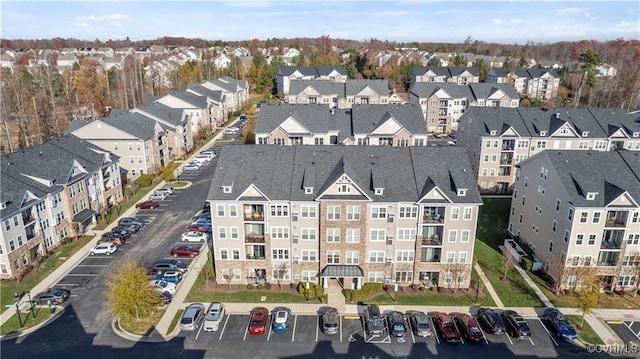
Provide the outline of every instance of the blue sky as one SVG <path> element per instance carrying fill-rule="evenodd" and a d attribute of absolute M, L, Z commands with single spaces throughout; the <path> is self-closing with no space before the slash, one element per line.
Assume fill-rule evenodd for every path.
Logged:
<path fill-rule="evenodd" d="M 204 38 L 211 40 L 244 40 L 273 38 L 316 37 L 327 35 L 333 38 L 360 40 L 376 39 L 403 42 L 463 42 L 469 35 L 475 40 L 504 43 L 546 42 L 591 39 L 603 41 L 619 38 L 640 39 L 640 1 L 526 1 L 522 0 L 502 1 L 442 1 L 420 0 L 377 1 L 333 0 L 315 1 L 309 0 L 287 1 L 281 0 L 126 1 L 58 1 L 2 0 L 0 4 L 1 20 L 0 37 L 10 39 L 31 39 L 60 37 L 93 40 L 123 39 L 127 37 L 135 41 L 167 36 Z"/>

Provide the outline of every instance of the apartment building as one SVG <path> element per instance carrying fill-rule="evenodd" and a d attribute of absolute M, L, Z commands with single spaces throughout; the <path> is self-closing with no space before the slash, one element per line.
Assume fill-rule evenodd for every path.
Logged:
<path fill-rule="evenodd" d="M 561 150 L 559 149 L 606 151 L 621 149 L 640 151 L 640 124 L 638 115 L 629 114 L 620 109 L 588 108 L 490 108 L 470 107 L 460 119 L 457 145 L 465 149 L 477 178 L 481 191 L 487 193 L 510 193 L 515 177 L 515 165 L 527 158 L 547 149 Z"/>
<path fill-rule="evenodd" d="M 580 286 L 581 277 L 588 274 L 600 276 L 603 290 L 625 290 L 634 288 L 638 282 L 640 259 L 640 153 L 622 150 L 609 152 L 593 151 L 546 150 L 518 164 L 514 187 L 509 222 L 509 232 L 518 237 L 534 251 L 536 257 L 564 290 Z"/>
<path fill-rule="evenodd" d="M 458 131 L 460 118 L 469 107 L 518 107 L 520 98 L 511 85 L 503 84 L 474 83 L 467 85 L 460 85 L 448 83 L 426 82 L 417 82 L 412 84 L 410 91 L 410 103 L 420 105 L 427 127 L 427 131 L 431 133 L 449 133 Z"/>
<path fill-rule="evenodd" d="M 166 128 L 166 132 L 168 143 L 168 155 L 170 159 L 175 159 L 184 158 L 194 145 L 194 134 L 192 130 L 192 122 L 189 118 L 189 111 L 182 108 L 173 108 L 156 101 L 151 100 L 138 107 L 131 110 L 132 113 L 138 113 L 148 117 L 157 122 Z"/>
<path fill-rule="evenodd" d="M 292 80 L 321 80 L 339 83 L 343 83 L 347 81 L 347 74 L 344 68 L 340 66 L 320 66 L 314 67 L 292 66 L 282 66 L 277 71 L 276 76 L 277 92 L 279 96 L 288 96 L 290 89 L 290 84 Z"/>
<path fill-rule="evenodd" d="M 325 104 L 332 108 L 336 108 L 345 109 L 350 108 L 355 104 L 380 104 L 403 103 L 402 99 L 396 94 L 392 94 L 388 87 L 387 80 L 346 80 L 346 82 L 335 82 L 323 80 L 300 80 L 294 79 L 289 82 L 289 91 L 288 95 L 284 96 L 284 101 L 291 104 Z"/>
<path fill-rule="evenodd" d="M 533 69 L 535 68 L 513 71 L 502 68 L 492 68 L 487 75 L 487 83 L 504 83 L 513 85 L 515 89 L 519 94 L 532 98 L 536 98 L 544 101 L 556 97 L 560 85 L 561 77 L 552 69 Z"/>
<path fill-rule="evenodd" d="M 222 283 L 236 284 L 313 282 L 328 287 L 330 279 L 336 279 L 348 288 L 360 288 L 366 282 L 406 285 L 433 285 L 469 288 L 478 210 L 482 202 L 468 160 L 462 151 L 454 147 L 307 146 L 228 145 L 222 150 L 207 198 L 211 205 L 213 228 L 213 245 L 216 280 Z"/>
<path fill-rule="evenodd" d="M 337 144 L 350 145 L 395 146 L 427 146 L 427 135 L 419 107 L 415 105 L 355 105 L 350 109 L 341 109 L 329 108 L 325 105 L 293 105 L 281 104 L 279 105 L 262 105 L 255 127 L 255 138 L 256 144 L 295 145 L 333 145 Z"/>
<path fill-rule="evenodd" d="M 414 66 L 412 70 L 411 79 L 411 84 L 422 82 L 451 83 L 459 85 L 465 85 L 473 83 L 479 83 L 479 74 L 476 68 L 470 67 L 432 67 Z"/>
<path fill-rule="evenodd" d="M 63 238 L 83 234 L 96 220 L 96 215 L 118 203 L 123 197 L 118 157 L 75 136 L 66 135 L 45 143 L 3 155 L 1 160 L 0 205 L 1 226 L 0 249 L 0 279 L 18 278 L 24 273 L 41 257 L 47 255 L 48 249 L 57 246 Z"/>

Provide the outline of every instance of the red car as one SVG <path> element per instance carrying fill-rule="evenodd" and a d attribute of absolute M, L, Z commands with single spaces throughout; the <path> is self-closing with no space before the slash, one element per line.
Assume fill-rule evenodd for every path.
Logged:
<path fill-rule="evenodd" d="M 434 324 L 440 332 L 444 341 L 449 342 L 461 342 L 461 336 L 452 318 L 448 314 L 444 313 L 435 313 L 432 317 Z"/>
<path fill-rule="evenodd" d="M 160 206 L 159 202 L 158 202 L 150 200 L 142 202 L 136 204 L 135 207 L 135 208 L 140 209 L 155 209 L 160 207 Z"/>
<path fill-rule="evenodd" d="M 462 335 L 469 340 L 478 342 L 484 339 L 484 337 L 482 333 L 478 323 L 475 318 L 467 314 L 463 313 L 457 313 L 454 317 L 455 322 Z"/>
<path fill-rule="evenodd" d="M 265 332 L 268 320 L 269 314 L 269 310 L 264 307 L 257 307 L 252 310 L 250 318 L 250 322 L 248 330 L 249 330 L 249 334 L 254 335 L 263 335 Z"/>
<path fill-rule="evenodd" d="M 212 231 L 212 227 L 208 225 L 202 224 L 191 224 L 187 229 L 187 231 L 193 231 L 205 233 L 209 233 Z"/>
<path fill-rule="evenodd" d="M 171 249 L 170 254 L 173 257 L 190 257 L 192 258 L 198 256 L 200 252 L 200 249 L 189 245 L 177 245 Z"/>

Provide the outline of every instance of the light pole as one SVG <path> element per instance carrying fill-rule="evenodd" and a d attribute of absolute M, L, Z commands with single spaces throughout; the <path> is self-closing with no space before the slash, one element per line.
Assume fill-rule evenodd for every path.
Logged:
<path fill-rule="evenodd" d="M 478 297 L 480 289 L 480 287 L 482 284 L 482 282 L 480 278 L 478 278 L 478 282 L 476 286 L 476 292 L 475 303 L 478 304 Z"/>
<path fill-rule="evenodd" d="M 306 286 L 305 295 L 307 303 L 309 300 L 309 282 L 307 279 Z"/>
<path fill-rule="evenodd" d="M 394 283 L 394 302 L 398 301 L 397 300 L 397 299 L 398 283 L 396 283 L 398 282 Z"/>
<path fill-rule="evenodd" d="M 28 297 L 31 310 L 30 310 L 32 314 L 34 319 L 36 318 L 36 314 L 34 308 L 35 310 L 35 305 L 30 296 L 30 292 L 27 292 L 27 295 Z"/>
<path fill-rule="evenodd" d="M 23 327 L 24 325 L 20 314 L 20 310 L 19 306 L 21 298 L 19 294 L 18 293 L 14 293 L 14 297 L 16 308 L 16 310 L 20 327 Z"/>

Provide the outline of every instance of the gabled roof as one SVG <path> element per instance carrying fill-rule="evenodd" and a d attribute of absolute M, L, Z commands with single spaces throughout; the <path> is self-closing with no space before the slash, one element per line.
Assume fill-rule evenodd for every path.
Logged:
<path fill-rule="evenodd" d="M 573 128 L 578 132 L 578 136 L 588 133 L 587 138 L 606 138 L 607 134 L 588 109 L 582 108 L 549 108 L 519 107 L 518 111 L 529 131 L 531 137 L 547 137 L 553 133 L 562 123 L 556 120 L 559 119 L 570 123 Z M 546 131 L 546 135 L 541 134 Z"/>
<path fill-rule="evenodd" d="M 628 137 L 633 137 L 633 133 L 640 133 L 640 117 L 627 113 L 623 109 L 615 108 L 588 108 L 589 112 L 594 116 L 596 120 L 607 133 L 610 136 L 620 129 L 624 130 Z"/>
<path fill-rule="evenodd" d="M 197 95 L 191 92 L 185 91 L 169 91 L 169 95 L 173 96 L 194 106 L 195 108 L 204 109 L 208 109 L 206 97 Z"/>
<path fill-rule="evenodd" d="M 260 111 L 255 127 L 255 134 L 261 134 L 270 133 L 281 125 L 287 118 L 291 117 L 298 123 L 312 133 L 319 134 L 325 134 L 331 131 L 347 132 L 350 136 L 351 128 L 349 110 L 334 109 L 333 114 L 326 104 L 281 104 L 277 105 L 262 105 Z"/>
<path fill-rule="evenodd" d="M 330 74 L 331 72 L 335 71 L 339 73 L 341 75 L 346 76 L 347 74 L 345 70 L 342 66 L 316 66 L 315 69 L 317 73 L 318 76 L 326 76 Z"/>
<path fill-rule="evenodd" d="M 123 111 L 111 110 L 110 115 L 102 120 L 105 123 L 132 135 L 142 140 L 148 140 L 154 138 L 157 133 L 157 121 L 154 120 L 140 113 L 132 113 L 126 110 Z"/>
<path fill-rule="evenodd" d="M 201 96 L 205 96 L 212 100 L 216 102 L 220 102 L 224 101 L 224 96 L 222 91 L 218 90 L 212 90 L 199 84 L 190 84 L 186 87 L 188 92 L 192 92 Z"/>
<path fill-rule="evenodd" d="M 388 96 L 390 92 L 388 85 L 386 80 L 350 80 L 345 83 L 345 96 L 354 96 L 358 95 L 361 91 L 368 87 L 374 91 L 378 94 L 382 96 Z"/>
<path fill-rule="evenodd" d="M 305 90 L 310 87 L 317 91 L 320 94 L 325 96 L 336 95 L 339 97 L 344 97 L 345 89 L 345 83 L 339 83 L 323 80 L 301 80 L 295 79 L 290 81 L 289 90 L 289 95 L 293 95 L 297 96 Z"/>
<path fill-rule="evenodd" d="M 426 75 L 429 71 L 433 72 L 436 76 L 442 76 L 449 77 L 450 75 L 448 68 L 444 67 L 432 67 L 414 66 L 412 69 L 412 75 L 418 76 L 422 76 Z"/>
<path fill-rule="evenodd" d="M 364 105 L 354 104 L 351 111 L 353 134 L 368 134 L 372 132 L 391 117 L 409 132 L 414 135 L 426 134 L 426 127 L 423 115 L 419 105 L 412 104 L 400 105 Z"/>
<path fill-rule="evenodd" d="M 277 74 L 281 76 L 289 76 L 296 72 L 296 71 L 300 72 L 303 76 L 316 76 L 317 72 L 315 68 L 311 68 L 303 66 L 282 66 L 278 68 Z"/>
<path fill-rule="evenodd" d="M 480 99 L 486 99 L 490 97 L 496 93 L 496 92 L 500 91 L 510 98 L 519 100 L 520 98 L 515 89 L 511 84 L 483 83 L 472 83 L 468 85 L 469 89 L 473 94 L 473 98 L 477 100 Z"/>
<path fill-rule="evenodd" d="M 492 131 L 495 131 L 495 136 L 502 135 L 508 128 L 512 128 L 521 136 L 526 137 L 530 137 L 529 130 L 520 115 L 517 108 L 487 107 L 469 107 L 461 119 L 461 123 L 466 118 L 471 117 L 473 120 L 472 125 L 476 127 L 475 133 L 477 133 L 481 136 L 491 136 Z"/>
<path fill-rule="evenodd" d="M 472 67 L 447 67 L 448 70 L 451 77 L 459 76 L 463 74 L 464 72 L 468 72 L 473 76 L 479 76 L 478 70 L 476 68 Z"/>
<path fill-rule="evenodd" d="M 151 115 L 161 119 L 175 126 L 181 125 L 185 122 L 184 109 L 178 108 L 172 108 L 158 102 L 154 102 L 150 103 L 146 103 L 138 107 L 137 109 L 145 112 Z"/>
<path fill-rule="evenodd" d="M 397 202 L 416 203 L 427 181 L 431 181 L 449 198 L 455 203 L 481 204 L 482 202 L 471 167 L 463 149 L 454 147 L 391 147 L 369 146 L 313 146 L 227 145 L 222 150 L 207 198 L 209 200 L 234 200 L 252 183 L 263 192 L 265 196 L 272 200 L 313 201 L 327 183 L 333 183 L 336 177 L 342 173 L 346 174 L 359 185 L 362 191 L 375 202 Z M 372 172 L 385 173 L 384 183 L 385 187 L 382 195 L 375 195 Z M 231 193 L 224 193 L 221 188 L 221 183 L 229 183 L 228 176 L 229 171 L 234 171 L 234 181 Z M 458 196 L 456 189 L 468 188 L 466 196 Z M 313 194 L 305 193 L 303 186 L 316 188 Z"/>

